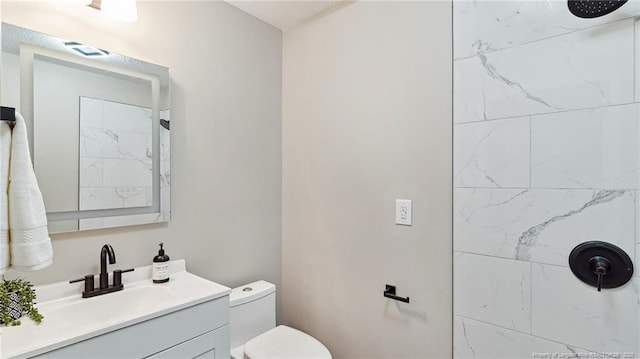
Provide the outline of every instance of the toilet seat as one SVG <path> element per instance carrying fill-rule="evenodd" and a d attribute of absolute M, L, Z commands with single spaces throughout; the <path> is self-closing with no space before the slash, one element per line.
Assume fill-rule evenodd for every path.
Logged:
<path fill-rule="evenodd" d="M 282 359 L 286 358 L 297 359 L 305 359 L 309 358 L 320 359 L 331 359 L 331 355 L 327 348 L 316 339 L 305 333 L 295 329 L 282 325 L 280 325 L 248 341 L 244 347 L 244 359 Z"/>

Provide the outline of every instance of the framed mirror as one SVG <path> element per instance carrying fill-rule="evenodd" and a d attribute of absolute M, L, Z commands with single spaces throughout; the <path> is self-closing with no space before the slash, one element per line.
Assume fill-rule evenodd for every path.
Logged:
<path fill-rule="evenodd" d="M 13 107 L 23 115 L 29 131 L 30 149 L 36 175 L 44 199 L 50 233 L 55 233 L 170 221 L 170 81 L 168 68 L 75 42 L 2 22 L 2 105 Z"/>

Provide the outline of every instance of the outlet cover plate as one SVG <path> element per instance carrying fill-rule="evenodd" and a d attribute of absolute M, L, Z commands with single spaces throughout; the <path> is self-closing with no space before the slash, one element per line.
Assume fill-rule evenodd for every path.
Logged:
<path fill-rule="evenodd" d="M 404 225 L 411 226 L 412 224 L 412 200 L 400 199 L 396 199 L 396 224 L 400 225 Z"/>

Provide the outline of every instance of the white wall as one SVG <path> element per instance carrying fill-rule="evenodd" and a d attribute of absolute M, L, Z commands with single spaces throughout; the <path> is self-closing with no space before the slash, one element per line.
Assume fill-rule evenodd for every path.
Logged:
<path fill-rule="evenodd" d="M 172 2 L 139 2 L 139 20 L 132 24 L 117 22 L 88 7 L 59 2 L 20 2 L 2 1 L 2 21 L 92 45 L 170 68 L 172 80 L 172 219 L 170 223 L 56 235 L 52 236 L 55 254 L 54 265 L 26 277 L 38 283 L 70 279 L 99 270 L 99 251 L 102 244 L 112 243 L 119 261 L 114 267 L 129 267 L 149 264 L 157 251 L 157 243 L 163 241 L 168 254 L 173 258 L 187 258 L 188 270 L 231 287 L 259 279 L 266 279 L 280 285 L 281 255 L 281 32 L 223 2 L 180 1 Z"/>
<path fill-rule="evenodd" d="M 20 81 L 19 64 L 20 60 L 18 55 L 7 53 L 3 51 L 2 54 L 2 62 L 1 66 L 2 80 L 0 84 L 2 103 L 3 106 L 13 107 L 19 110 L 20 104 Z"/>
<path fill-rule="evenodd" d="M 451 175 L 451 2 L 357 2 L 284 33 L 283 58 L 283 243 L 284 322 L 309 332 L 327 345 L 335 358 L 442 358 L 451 356 L 451 294 L 452 290 Z M 394 207 L 396 198 L 413 199 L 413 227 L 394 225 Z M 382 293 L 387 283 L 397 285 L 398 295 L 411 297 L 410 305 L 383 298 Z"/>
<path fill-rule="evenodd" d="M 581 19 L 570 14 L 564 1 L 518 1 L 454 2 L 454 9 L 454 174 L 455 193 L 454 210 L 454 356 L 462 358 L 592 357 L 601 352 L 603 356 L 638 357 L 639 313 L 637 264 L 635 278 L 625 286 L 600 292 L 578 280 L 568 266 L 570 253 L 579 243 L 594 240 L 611 242 L 625 250 L 638 264 L 640 238 L 637 231 L 640 152 L 640 99 L 638 91 L 638 22 L 633 17 L 640 14 L 640 2 L 630 2 L 612 14 L 594 19 Z"/>

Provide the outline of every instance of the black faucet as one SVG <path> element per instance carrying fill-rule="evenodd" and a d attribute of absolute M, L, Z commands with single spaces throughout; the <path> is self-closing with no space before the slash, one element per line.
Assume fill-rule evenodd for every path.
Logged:
<path fill-rule="evenodd" d="M 113 275 L 113 285 L 109 286 L 108 280 L 109 276 L 107 269 L 107 257 L 110 265 L 116 263 L 115 253 L 111 245 L 106 244 L 101 248 L 100 262 L 99 288 L 94 288 L 94 274 L 89 274 L 80 279 L 71 280 L 70 283 L 84 281 L 84 290 L 82 294 L 83 298 L 87 298 L 122 290 L 124 287 L 122 283 L 122 273 L 133 271 L 133 268 L 125 270 L 114 270 Z"/>
<path fill-rule="evenodd" d="M 115 253 L 111 245 L 106 243 L 101 249 L 100 260 L 100 289 L 104 289 L 108 288 L 108 277 L 109 275 L 107 271 L 107 265 L 106 260 L 108 255 L 109 260 L 109 264 L 113 264 L 116 262 Z"/>

